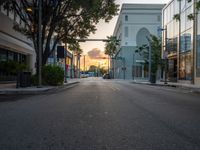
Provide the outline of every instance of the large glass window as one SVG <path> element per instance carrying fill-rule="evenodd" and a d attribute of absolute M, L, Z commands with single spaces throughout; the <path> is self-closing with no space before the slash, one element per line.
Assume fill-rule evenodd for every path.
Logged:
<path fill-rule="evenodd" d="M 198 13 L 198 17 L 197 22 L 198 20 L 197 25 L 197 49 L 196 56 L 197 70 L 197 76 L 200 77 L 200 10 Z"/>
<path fill-rule="evenodd" d="M 179 37 L 174 37 L 173 40 L 173 51 L 177 51 L 178 38 Z"/>
<path fill-rule="evenodd" d="M 8 51 L 8 60 L 14 60 L 14 53 L 10 51 Z"/>
<path fill-rule="evenodd" d="M 185 80 L 185 55 L 180 55 L 180 59 L 179 72 L 179 79 L 181 80 Z"/>
<path fill-rule="evenodd" d="M 188 19 L 188 15 L 192 14 L 192 8 L 190 7 L 186 9 L 186 17 L 185 15 L 186 19 L 185 18 L 186 22 L 186 30 L 190 28 L 191 28 L 192 24 L 192 21 Z"/>
<path fill-rule="evenodd" d="M 170 20 L 170 10 L 169 5 L 166 10 L 167 10 L 167 24 Z"/>
<path fill-rule="evenodd" d="M 186 1 L 188 0 L 180 0 L 181 4 L 181 11 L 183 11 L 186 7 Z"/>
<path fill-rule="evenodd" d="M 173 22 L 170 22 L 169 25 L 169 27 L 167 31 L 169 32 L 168 38 L 173 38 L 174 34 L 173 27 Z"/>
<path fill-rule="evenodd" d="M 128 37 L 128 27 L 125 27 L 125 37 Z"/>
<path fill-rule="evenodd" d="M 125 21 L 128 21 L 128 15 L 125 15 Z"/>
<path fill-rule="evenodd" d="M 185 49 L 186 51 L 190 51 L 191 49 L 191 45 L 192 47 L 191 42 L 191 30 L 189 30 L 185 32 L 185 37 L 184 35 L 185 39 Z"/>
<path fill-rule="evenodd" d="M 180 4 L 178 0 L 174 0 L 174 14 L 178 14 L 179 12 L 179 6 Z"/>
<path fill-rule="evenodd" d="M 184 54 L 186 53 L 180 55 L 180 60 L 179 75 L 179 79 L 182 80 L 191 80 L 192 78 L 192 60 L 191 55 L 190 53 Z"/>
<path fill-rule="evenodd" d="M 174 36 L 177 36 L 179 33 L 179 21 L 174 20 L 173 23 L 173 28 Z"/>
<path fill-rule="evenodd" d="M 185 57 L 185 68 L 186 66 L 185 70 L 186 80 L 191 80 L 192 78 L 192 63 L 191 54 L 187 54 Z"/>
<path fill-rule="evenodd" d="M 181 28 L 181 32 L 185 31 L 186 27 L 185 26 L 186 22 L 185 24 L 186 20 L 186 17 L 185 12 L 182 12 L 180 16 Z"/>
<path fill-rule="evenodd" d="M 186 8 L 190 7 L 193 3 L 193 0 L 186 0 Z"/>
<path fill-rule="evenodd" d="M 181 50 L 179 51 L 184 52 L 192 50 L 191 49 L 191 45 L 192 47 L 191 42 L 191 30 L 187 30 L 187 31 L 181 34 Z"/>
<path fill-rule="evenodd" d="M 3 61 L 7 61 L 7 52 L 5 50 L 1 49 L 0 50 L 0 62 Z"/>

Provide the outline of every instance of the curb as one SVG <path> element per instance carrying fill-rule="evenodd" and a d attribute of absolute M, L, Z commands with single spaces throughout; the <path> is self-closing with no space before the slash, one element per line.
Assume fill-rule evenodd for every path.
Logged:
<path fill-rule="evenodd" d="M 181 85 L 177 85 L 167 84 L 163 84 L 149 83 L 136 82 L 132 82 L 130 83 L 136 84 L 140 84 L 152 86 L 168 87 L 178 88 L 183 89 L 190 90 L 190 92 L 196 93 L 200 93 L 200 88 L 189 87 Z"/>
<path fill-rule="evenodd" d="M 81 82 L 77 81 L 75 82 L 67 83 L 66 85 L 51 87 L 42 88 L 34 89 L 35 90 L 31 89 L 25 89 L 27 88 L 21 89 L 12 89 L 14 90 L 10 89 L 2 91 L 0 89 L 0 95 L 31 95 L 42 94 L 55 91 L 62 89 L 65 89 L 72 85 L 74 85 L 79 83 Z"/>

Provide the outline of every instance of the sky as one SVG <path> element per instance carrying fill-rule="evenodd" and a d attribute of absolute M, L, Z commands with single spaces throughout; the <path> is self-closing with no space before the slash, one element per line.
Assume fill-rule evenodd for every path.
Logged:
<path fill-rule="evenodd" d="M 97 23 L 97 32 L 96 30 L 95 34 L 92 34 L 87 38 L 92 39 L 106 39 L 106 37 L 112 35 L 115 27 L 115 25 L 117 21 L 118 16 L 116 16 L 108 23 L 103 22 L 105 21 L 100 21 L 98 25 Z M 103 42 L 86 42 L 84 43 L 80 43 L 81 47 L 83 50 L 83 55 L 88 55 L 88 52 L 92 51 L 96 51 L 98 48 L 98 51 L 101 51 L 98 54 L 104 57 L 103 55 L 105 43 Z M 158 4 L 163 3 L 167 3 L 171 0 L 116 0 L 116 3 L 120 5 L 120 9 L 122 3 L 156 3 Z M 107 64 L 107 59 L 101 60 L 98 58 L 86 57 L 86 66 L 95 65 L 101 63 Z M 81 59 L 81 68 L 83 68 L 83 56 Z M 94 60 L 89 60 L 92 59 Z"/>

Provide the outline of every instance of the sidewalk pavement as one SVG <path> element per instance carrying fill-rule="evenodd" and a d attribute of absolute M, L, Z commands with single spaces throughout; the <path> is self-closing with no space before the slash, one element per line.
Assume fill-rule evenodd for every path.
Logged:
<path fill-rule="evenodd" d="M 51 91 L 54 91 L 60 89 L 64 89 L 70 86 L 71 85 L 77 84 L 80 83 L 80 79 L 68 79 L 66 84 L 65 82 L 64 85 L 58 86 L 43 86 L 40 88 L 39 88 L 36 86 L 27 87 L 23 88 L 16 88 L 16 83 L 0 84 L 0 95 L 17 94 L 39 94 Z"/>
<path fill-rule="evenodd" d="M 151 83 L 148 81 L 146 81 L 134 80 L 130 82 L 137 84 L 142 84 L 154 86 L 160 86 L 171 87 L 183 89 L 190 90 L 190 92 L 199 93 L 200 93 L 200 85 L 196 85 L 184 83 L 174 82 L 167 82 L 167 84 L 163 83 L 165 82 L 158 81 L 154 84 L 155 83 Z"/>

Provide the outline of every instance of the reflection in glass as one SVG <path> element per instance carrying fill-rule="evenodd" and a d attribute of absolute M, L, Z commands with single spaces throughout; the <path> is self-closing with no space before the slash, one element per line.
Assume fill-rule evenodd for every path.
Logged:
<path fill-rule="evenodd" d="M 181 52 L 184 52 L 192 50 L 191 49 L 191 35 L 190 30 L 182 34 L 181 35 L 181 42 L 180 40 L 181 44 Z"/>
<path fill-rule="evenodd" d="M 179 72 L 179 79 L 181 80 L 185 80 L 185 55 L 181 55 L 180 57 L 180 61 Z"/>

